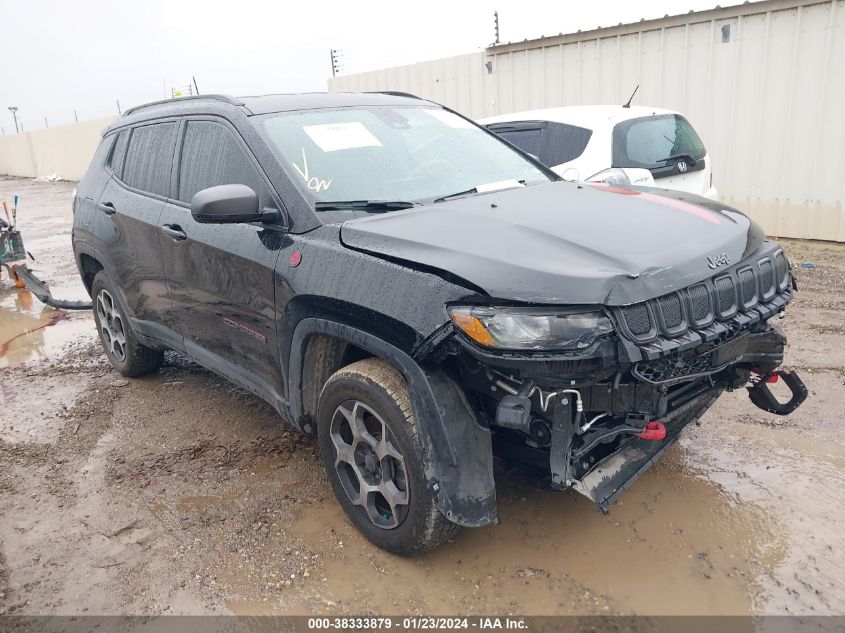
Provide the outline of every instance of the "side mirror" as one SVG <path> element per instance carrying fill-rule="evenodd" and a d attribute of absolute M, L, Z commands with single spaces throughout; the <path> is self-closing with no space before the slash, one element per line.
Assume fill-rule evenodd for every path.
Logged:
<path fill-rule="evenodd" d="M 240 184 L 228 184 L 208 188 L 197 192 L 191 200 L 191 212 L 195 221 L 199 223 L 240 223 L 260 221 L 265 220 L 265 213 L 259 210 L 259 203 L 257 194 L 248 186 Z"/>

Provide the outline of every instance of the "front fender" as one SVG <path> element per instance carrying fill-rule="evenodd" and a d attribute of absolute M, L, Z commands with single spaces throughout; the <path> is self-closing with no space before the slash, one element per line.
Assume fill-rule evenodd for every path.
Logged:
<path fill-rule="evenodd" d="M 413 410 L 423 449 L 423 460 L 427 483 L 434 492 L 438 509 L 451 521 L 467 527 L 476 527 L 496 522 L 497 516 L 490 430 L 479 424 L 461 389 L 440 370 L 425 370 L 405 352 L 369 333 L 351 326 L 320 318 L 306 318 L 298 323 L 293 334 L 289 361 L 288 393 L 291 418 L 297 421 L 304 413 L 302 394 L 304 352 L 308 338 L 316 334 L 331 336 L 347 342 L 389 362 L 400 370 L 408 384 Z"/>

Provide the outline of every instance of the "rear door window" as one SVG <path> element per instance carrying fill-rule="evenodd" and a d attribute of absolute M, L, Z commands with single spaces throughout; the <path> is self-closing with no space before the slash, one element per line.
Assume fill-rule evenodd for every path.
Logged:
<path fill-rule="evenodd" d="M 539 157 L 541 144 L 542 127 L 521 127 L 508 124 L 502 126 L 490 125 L 489 129 L 513 145 L 519 148 L 525 152 Z"/>
<path fill-rule="evenodd" d="M 177 122 L 141 126 L 133 129 L 130 139 L 124 167 L 123 181 L 130 186 L 143 191 L 163 196 L 169 196 L 171 171 L 177 128 Z"/>
<path fill-rule="evenodd" d="M 543 163 L 548 166 L 553 167 L 576 159 L 584 152 L 592 135 L 592 130 L 568 124 L 549 121 L 533 121 L 531 122 L 513 122 L 488 125 L 490 130 L 522 150 L 535 156 Z"/>
<path fill-rule="evenodd" d="M 115 175 L 117 175 L 119 179 L 122 175 L 122 174 L 128 138 L 129 136 L 129 131 L 122 131 L 117 135 L 117 139 L 112 150 L 109 161 L 109 166 Z"/>
<path fill-rule="evenodd" d="M 703 168 L 704 162 L 700 160 L 706 155 L 706 150 L 702 141 L 694 129 L 685 118 L 679 115 L 669 114 L 633 119 L 617 124 L 613 132 L 613 167 L 649 168 L 656 177 L 671 175 L 675 163 L 680 159 L 691 158 L 698 163 L 689 170 Z"/>
<path fill-rule="evenodd" d="M 547 165 L 556 166 L 579 158 L 586 148 L 592 135 L 592 130 L 573 125 L 555 122 L 548 122 L 546 128 L 540 159 Z"/>
<path fill-rule="evenodd" d="M 196 192 L 210 187 L 227 184 L 240 184 L 247 185 L 257 193 L 262 207 L 270 204 L 268 188 L 253 161 L 234 134 L 222 124 L 210 121 L 187 121 L 181 155 L 178 193 L 179 200 L 189 203 Z"/>

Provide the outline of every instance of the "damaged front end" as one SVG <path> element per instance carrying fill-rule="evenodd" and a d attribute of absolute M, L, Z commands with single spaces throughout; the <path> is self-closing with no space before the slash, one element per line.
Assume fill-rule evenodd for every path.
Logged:
<path fill-rule="evenodd" d="M 454 335 L 443 337 L 431 352 L 440 366 L 461 387 L 480 424 L 490 429 L 496 454 L 548 469 L 553 489 L 572 487 L 594 501 L 603 511 L 673 444 L 686 426 L 700 418 L 722 393 L 747 387 L 752 403 L 767 411 L 783 415 L 793 412 L 807 397 L 807 390 L 796 373 L 780 369 L 786 340 L 781 330 L 768 322 L 781 313 L 796 289 L 785 257 L 779 248 L 768 253 L 692 286 L 656 298 L 623 306 L 544 307 L 468 305 L 450 307 Z M 788 402 L 781 402 L 769 391 L 769 383 L 782 378 L 792 395 Z"/>

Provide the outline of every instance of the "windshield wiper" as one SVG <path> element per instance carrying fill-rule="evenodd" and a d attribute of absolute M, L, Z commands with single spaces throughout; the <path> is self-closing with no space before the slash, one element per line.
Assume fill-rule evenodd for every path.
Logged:
<path fill-rule="evenodd" d="M 663 159 L 659 160 L 655 162 L 663 162 L 676 161 L 682 159 L 689 163 L 690 168 L 696 165 L 697 161 L 694 157 L 687 153 L 680 153 L 678 154 L 674 154 Z"/>
<path fill-rule="evenodd" d="M 432 202 L 437 203 L 467 195 L 478 193 L 487 193 L 525 186 L 527 180 L 508 180 L 495 182 L 482 185 L 477 185 L 464 191 L 458 192 L 437 198 Z"/>
<path fill-rule="evenodd" d="M 333 210 L 361 210 L 369 212 L 386 212 L 396 210 L 407 209 L 419 206 L 419 203 L 407 201 L 375 200 L 350 200 L 346 201 L 316 201 L 315 206 L 316 211 Z"/>
<path fill-rule="evenodd" d="M 458 192 L 437 198 L 432 202 L 437 203 L 445 201 L 462 196 L 471 194 L 478 193 L 477 186 L 472 188 L 464 191 Z"/>

